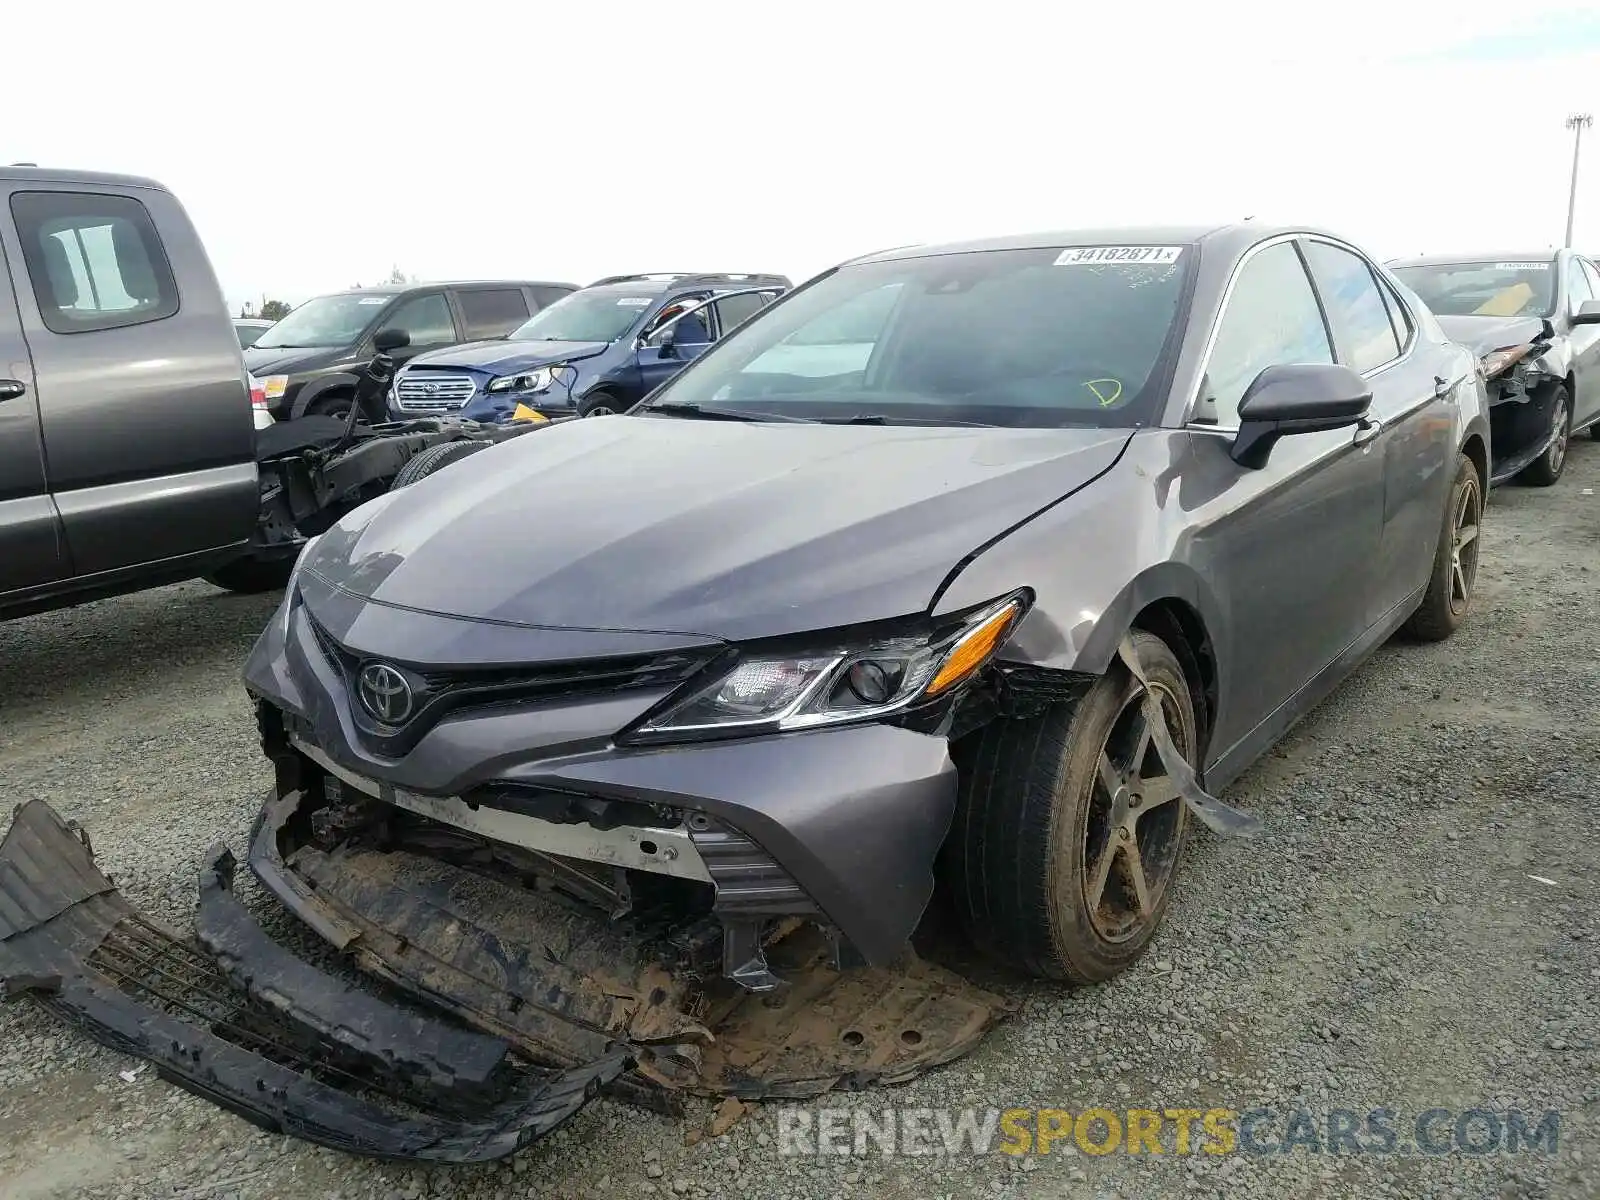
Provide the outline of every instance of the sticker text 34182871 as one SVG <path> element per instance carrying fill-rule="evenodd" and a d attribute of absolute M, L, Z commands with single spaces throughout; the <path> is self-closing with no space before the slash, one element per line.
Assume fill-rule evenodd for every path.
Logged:
<path fill-rule="evenodd" d="M 1166 265 L 1177 261 L 1184 247 L 1178 246 L 1146 246 L 1110 246 L 1076 247 L 1065 249 L 1054 261 L 1056 265 Z"/>

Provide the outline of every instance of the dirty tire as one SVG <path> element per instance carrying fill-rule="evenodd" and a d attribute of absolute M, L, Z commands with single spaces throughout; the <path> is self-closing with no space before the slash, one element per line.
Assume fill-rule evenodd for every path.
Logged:
<path fill-rule="evenodd" d="M 579 417 L 585 417 L 609 414 L 619 414 L 626 411 L 631 406 L 609 392 L 601 391 L 585 397 L 580 406 Z"/>
<path fill-rule="evenodd" d="M 459 440 L 440 444 L 426 448 L 410 459 L 395 476 L 390 489 L 404 487 L 434 473 L 449 464 L 489 447 L 490 443 L 481 441 Z"/>
<path fill-rule="evenodd" d="M 973 944 L 1006 964 L 1036 977 L 1083 983 L 1099 982 L 1120 973 L 1144 951 L 1165 913 L 1189 828 L 1188 809 L 1178 797 L 1146 806 L 1134 838 L 1142 853 L 1147 828 L 1167 827 L 1162 852 L 1146 867 L 1149 905 L 1125 936 L 1106 936 L 1100 904 L 1091 912 L 1085 885 L 1104 851 L 1085 842 L 1103 823 L 1112 798 L 1101 782 L 1100 761 L 1104 751 L 1115 759 L 1120 737 L 1129 748 L 1119 752 L 1131 761 L 1142 723 L 1139 707 L 1140 684 L 1115 663 L 1076 703 L 1055 705 L 1036 718 L 995 721 L 960 748 L 962 784 L 943 867 L 956 909 Z M 1162 697 L 1175 743 L 1193 762 L 1198 722 L 1182 666 L 1162 639 L 1137 630 L 1131 636 L 1143 670 Z M 1115 864 L 1104 894 L 1128 884 L 1124 855 L 1113 851 Z M 1152 747 L 1142 761 L 1160 766 Z M 1103 827 L 1103 845 L 1109 849 L 1112 829 Z"/>
<path fill-rule="evenodd" d="M 286 585 L 293 566 L 293 558 L 260 559 L 247 557 L 232 561 L 204 576 L 205 581 L 225 590 L 239 594 L 253 594 L 281 589 Z"/>
<path fill-rule="evenodd" d="M 1483 511 L 1483 488 L 1475 466 L 1467 455 L 1458 456 L 1458 468 L 1451 488 L 1427 589 L 1421 603 L 1402 628 L 1405 634 L 1422 641 L 1440 641 L 1449 638 L 1465 618 L 1470 608 L 1479 559 L 1478 537 Z M 1466 540 L 1458 546 L 1458 539 L 1464 536 Z"/>
<path fill-rule="evenodd" d="M 1540 457 L 1517 475 L 1518 482 L 1531 486 L 1550 487 L 1559 480 L 1564 472 L 1570 439 L 1571 410 L 1567 388 L 1558 384 L 1552 391 L 1552 424 L 1555 435 L 1550 445 Z"/>
<path fill-rule="evenodd" d="M 341 420 L 346 418 L 354 402 L 353 394 L 342 392 L 336 392 L 320 397 L 306 408 L 305 415 L 317 415 L 334 417 Z"/>

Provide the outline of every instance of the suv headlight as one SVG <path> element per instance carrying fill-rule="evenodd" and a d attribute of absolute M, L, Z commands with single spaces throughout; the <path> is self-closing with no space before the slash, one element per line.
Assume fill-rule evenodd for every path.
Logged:
<path fill-rule="evenodd" d="M 805 655 L 744 657 L 714 682 L 671 704 L 625 736 L 624 741 L 667 741 L 763 732 L 781 732 L 876 719 L 948 693 L 969 680 L 992 659 L 1016 625 L 1026 606 L 1021 596 L 1013 596 L 979 611 L 953 634 L 933 641 L 925 638 L 895 639 Z"/>
<path fill-rule="evenodd" d="M 510 392 L 534 392 L 546 390 L 550 386 L 553 372 L 553 368 L 539 368 L 539 369 L 515 375 L 500 377 L 492 380 L 487 384 L 486 391 L 491 393 Z"/>

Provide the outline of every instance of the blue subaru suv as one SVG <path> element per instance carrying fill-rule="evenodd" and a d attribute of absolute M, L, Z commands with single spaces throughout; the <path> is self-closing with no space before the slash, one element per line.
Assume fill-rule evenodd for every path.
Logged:
<path fill-rule="evenodd" d="M 793 287 L 784 275 L 671 273 L 608 277 L 557 300 L 501 339 L 482 341 L 417 355 L 398 373 L 389 397 L 390 414 L 399 419 L 433 413 L 447 413 L 486 422 L 508 421 L 520 405 L 545 415 L 592 415 L 626 411 L 731 329 Z"/>

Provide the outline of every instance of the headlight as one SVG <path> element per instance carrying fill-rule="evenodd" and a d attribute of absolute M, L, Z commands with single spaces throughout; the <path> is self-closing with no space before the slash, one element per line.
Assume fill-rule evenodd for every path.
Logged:
<path fill-rule="evenodd" d="M 1491 379 L 1504 372 L 1527 355 L 1532 349 L 1531 343 L 1519 346 L 1498 349 L 1480 358 L 1480 369 L 1486 379 Z"/>
<path fill-rule="evenodd" d="M 290 629 L 290 623 L 295 604 L 298 582 L 302 567 L 316 543 L 322 535 L 318 534 L 309 539 L 303 544 L 292 568 L 285 587 L 282 605 L 282 635 L 287 639 Z"/>
<path fill-rule="evenodd" d="M 1025 607 L 1021 597 L 1011 597 L 981 611 L 953 635 L 937 640 L 901 639 L 801 656 L 746 656 L 722 677 L 644 722 L 630 737 L 639 740 L 662 740 L 722 734 L 787 731 L 876 719 L 954 690 L 986 665 L 1011 632 Z"/>
<path fill-rule="evenodd" d="M 262 385 L 265 397 L 269 401 L 279 399 L 286 393 L 290 377 L 286 375 L 272 375 L 259 380 Z"/>
<path fill-rule="evenodd" d="M 516 375 L 501 377 L 491 380 L 485 390 L 491 393 L 506 392 L 534 392 L 546 390 L 550 385 L 554 368 L 541 368 L 536 370 Z"/>

